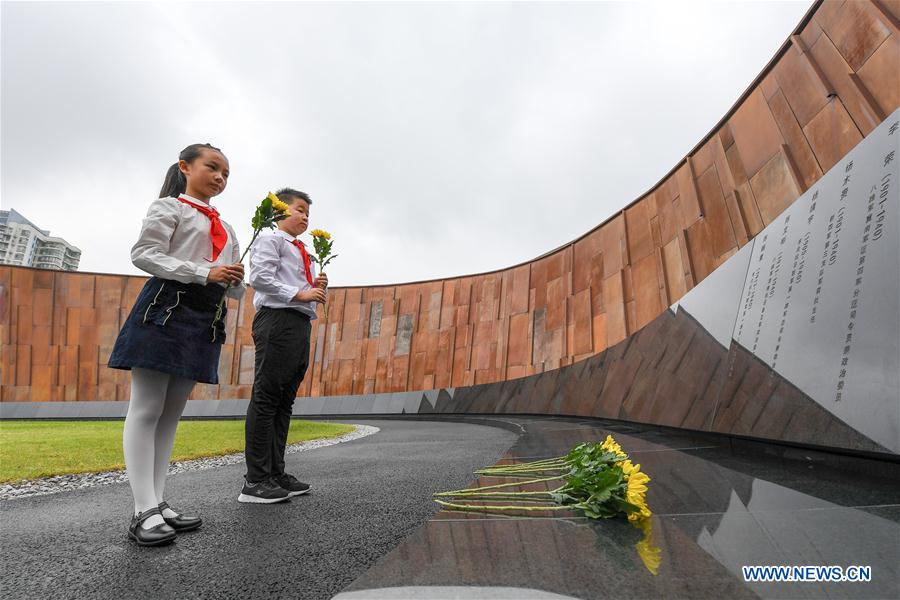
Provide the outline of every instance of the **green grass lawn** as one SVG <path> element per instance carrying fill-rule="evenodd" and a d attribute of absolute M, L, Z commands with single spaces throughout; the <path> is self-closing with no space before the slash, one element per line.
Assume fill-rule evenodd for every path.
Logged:
<path fill-rule="evenodd" d="M 64 474 L 107 471 L 125 468 L 122 447 L 123 421 L 0 421 L 0 483 Z M 172 461 L 244 452 L 244 420 L 186 420 L 179 424 L 173 450 Z M 339 436 L 354 430 L 354 426 L 334 423 L 292 420 L 287 444 Z"/>

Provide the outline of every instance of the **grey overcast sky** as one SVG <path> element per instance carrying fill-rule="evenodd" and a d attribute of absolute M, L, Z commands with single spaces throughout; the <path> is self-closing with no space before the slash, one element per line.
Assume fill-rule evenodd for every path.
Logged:
<path fill-rule="evenodd" d="M 224 149 L 233 171 L 227 190 L 212 202 L 236 229 L 242 246 L 251 239 L 250 215 L 267 191 L 291 185 L 312 195 L 311 225 L 332 231 L 338 258 L 328 269 L 333 286 L 392 283 L 484 272 L 529 260 L 578 237 L 639 196 L 666 174 L 725 114 L 797 25 L 812 2 L 666 2 L 532 3 L 112 3 L 2 2 L 2 204 L 82 249 L 81 271 L 138 274 L 128 257 L 148 205 L 157 195 L 166 169 L 188 143 L 208 141 Z"/>

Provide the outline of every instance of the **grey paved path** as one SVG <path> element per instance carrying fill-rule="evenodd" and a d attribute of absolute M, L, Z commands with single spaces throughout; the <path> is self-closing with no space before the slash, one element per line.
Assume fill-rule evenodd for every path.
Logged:
<path fill-rule="evenodd" d="M 356 441 L 288 456 L 288 470 L 313 485 L 313 493 L 282 504 L 265 506 L 240 504 L 236 500 L 242 480 L 243 465 L 170 476 L 167 497 L 173 506 L 199 512 L 206 522 L 200 530 L 181 535 L 175 544 L 161 548 L 140 548 L 128 541 L 126 532 L 131 506 L 130 491 L 126 483 L 0 503 L 0 594 L 4 598 L 330 598 L 426 521 L 437 509 L 429 498 L 434 491 L 461 487 L 471 480 L 473 470 L 494 462 L 517 438 L 510 431 L 478 425 L 445 422 L 357 421 L 382 428 L 380 433 Z"/>

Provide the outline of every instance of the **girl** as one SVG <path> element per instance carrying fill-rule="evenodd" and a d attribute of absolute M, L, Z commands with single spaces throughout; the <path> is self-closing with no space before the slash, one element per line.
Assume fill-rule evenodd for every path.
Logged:
<path fill-rule="evenodd" d="M 235 232 L 208 203 L 226 188 L 230 164 L 220 150 L 208 144 L 191 144 L 180 153 L 178 162 L 169 168 L 158 200 L 151 204 L 131 256 L 134 265 L 151 274 L 119 334 L 108 363 L 111 368 L 132 370 L 131 398 L 124 426 L 123 445 L 127 473 L 134 497 L 134 513 L 128 535 L 140 545 L 161 545 L 175 540 L 176 532 L 197 529 L 202 519 L 178 514 L 164 500 L 164 487 L 177 425 L 195 382 L 218 384 L 217 369 L 224 333 L 224 318 L 212 325 L 218 303 L 227 287 L 228 296 L 239 298 L 244 294 L 243 273 Z"/>

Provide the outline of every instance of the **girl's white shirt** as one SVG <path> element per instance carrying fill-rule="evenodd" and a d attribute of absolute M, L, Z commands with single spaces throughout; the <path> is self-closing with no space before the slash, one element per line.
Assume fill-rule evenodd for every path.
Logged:
<path fill-rule="evenodd" d="M 158 199 L 151 204 L 143 221 L 139 239 L 132 249 L 130 258 L 136 267 L 156 277 L 187 283 L 206 284 L 209 273 L 212 267 L 234 264 L 240 260 L 240 251 L 235 233 L 231 226 L 219 218 L 229 237 L 215 262 L 209 260 L 212 256 L 212 244 L 209 218 L 198 210 L 172 197 Z M 227 295 L 240 300 L 247 286 L 242 282 L 228 288 Z M 183 193 L 182 198 L 193 204 L 205 207 L 210 205 Z"/>

